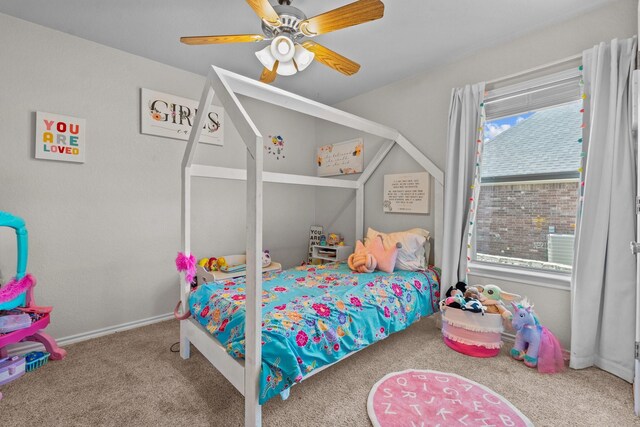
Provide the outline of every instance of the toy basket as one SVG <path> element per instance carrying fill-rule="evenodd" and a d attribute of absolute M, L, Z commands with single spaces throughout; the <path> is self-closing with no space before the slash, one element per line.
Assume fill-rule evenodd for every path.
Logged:
<path fill-rule="evenodd" d="M 500 314 L 481 313 L 474 313 L 454 308 L 448 308 L 442 311 L 442 330 L 444 343 L 454 350 L 463 354 L 475 357 L 492 357 L 497 355 L 500 351 L 502 344 L 503 320 Z"/>
<path fill-rule="evenodd" d="M 50 354 L 46 352 L 38 351 L 28 353 L 24 356 L 26 360 L 26 366 L 25 368 L 26 372 L 30 372 L 36 369 L 41 367 L 46 364 L 49 358 Z"/>

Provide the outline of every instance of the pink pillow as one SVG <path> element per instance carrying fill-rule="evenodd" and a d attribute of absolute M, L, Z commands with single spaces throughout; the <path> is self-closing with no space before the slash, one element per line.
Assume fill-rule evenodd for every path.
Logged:
<path fill-rule="evenodd" d="M 377 269 L 384 272 L 391 273 L 393 272 L 398 254 L 398 249 L 395 245 L 385 250 L 381 237 L 377 237 L 367 241 L 366 247 L 377 261 Z"/>

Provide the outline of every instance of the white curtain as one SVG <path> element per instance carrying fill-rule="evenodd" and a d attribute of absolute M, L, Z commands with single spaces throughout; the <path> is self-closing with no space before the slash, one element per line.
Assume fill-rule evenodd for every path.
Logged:
<path fill-rule="evenodd" d="M 610 43 L 601 43 L 583 53 L 583 64 L 585 99 L 585 129 L 583 145 L 587 151 L 582 212 L 578 215 L 572 283 L 571 344 L 571 368 L 583 368 L 595 365 L 628 381 L 633 380 L 635 325 L 636 257 L 629 251 L 629 242 L 635 239 L 636 218 L 635 211 L 636 183 L 636 164 L 635 143 L 631 128 L 631 74 L 635 67 L 637 41 L 636 37 L 625 40 L 614 40 Z"/>
<path fill-rule="evenodd" d="M 467 238 L 469 226 L 469 209 L 475 170 L 478 132 L 481 124 L 481 105 L 484 95 L 484 82 L 453 89 L 449 113 L 449 121 L 445 178 L 444 225 L 442 269 L 442 288 L 445 292 L 448 287 L 466 279 L 467 261 Z"/>

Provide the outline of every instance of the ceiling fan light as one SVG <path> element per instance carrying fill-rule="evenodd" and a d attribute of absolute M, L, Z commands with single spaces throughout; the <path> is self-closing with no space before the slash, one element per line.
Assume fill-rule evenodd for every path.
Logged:
<path fill-rule="evenodd" d="M 254 53 L 263 66 L 269 70 L 272 70 L 276 62 L 276 58 L 271 54 L 271 49 L 269 45 L 263 49 Z"/>
<path fill-rule="evenodd" d="M 298 71 L 292 59 L 291 61 L 279 63 L 278 69 L 277 70 L 277 74 L 281 75 L 282 76 L 290 76 L 294 74 Z"/>
<path fill-rule="evenodd" d="M 295 44 L 295 51 L 294 60 L 297 65 L 298 71 L 302 71 L 310 65 L 314 58 L 315 54 L 312 52 L 306 49 L 299 44 Z"/>
<path fill-rule="evenodd" d="M 272 56 L 281 63 L 291 61 L 295 53 L 295 47 L 293 41 L 285 36 L 281 35 L 274 38 L 270 46 L 270 51 Z"/>

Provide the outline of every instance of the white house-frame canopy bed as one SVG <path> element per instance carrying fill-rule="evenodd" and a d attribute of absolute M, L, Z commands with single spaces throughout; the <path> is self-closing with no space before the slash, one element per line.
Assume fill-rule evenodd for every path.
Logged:
<path fill-rule="evenodd" d="M 246 214 L 246 261 L 247 267 L 242 298 L 244 304 L 243 333 L 238 337 L 242 345 L 243 357 L 234 358 L 230 353 L 231 344 L 223 345 L 200 323 L 193 316 L 180 322 L 180 353 L 183 358 L 189 358 L 191 343 L 224 375 L 245 398 L 245 426 L 257 426 L 261 424 L 261 370 L 263 355 L 263 312 L 264 305 L 262 260 L 263 202 L 263 182 L 353 189 L 356 197 L 356 239 L 362 239 L 364 232 L 364 189 L 366 183 L 396 143 L 401 147 L 435 179 L 435 214 L 434 247 L 436 264 L 440 262 L 443 226 L 443 172 L 396 130 L 219 68 L 212 66 L 203 90 L 196 117 L 182 163 L 182 249 L 186 255 L 190 255 L 191 239 L 191 180 L 196 177 L 239 180 L 246 180 L 247 191 Z M 263 171 L 263 138 L 235 94 L 239 94 L 273 104 L 386 139 L 357 180 L 347 180 L 268 172 Z M 196 147 L 202 132 L 204 115 L 213 99 L 215 93 L 246 146 L 247 170 L 193 164 Z M 417 291 L 407 283 L 405 292 L 406 300 L 416 305 L 400 306 L 401 315 L 416 320 L 405 311 L 420 311 L 416 308 L 418 298 L 411 299 L 411 293 Z M 186 308 L 190 305 L 191 285 L 181 272 L 181 305 Z M 336 359 L 318 367 L 308 368 L 294 382 L 300 382 L 341 359 Z M 320 316 L 329 315 L 321 311 L 327 308 L 322 304 L 312 304 Z M 298 332 L 298 345 L 307 342 L 307 336 Z M 358 298 L 351 299 L 360 311 L 365 309 Z M 360 344 L 355 350 L 340 355 L 345 358 L 364 346 Z M 396 296 L 403 294 L 403 290 L 394 283 Z M 419 281 L 415 280 L 416 288 L 425 292 Z M 325 274 L 324 278 L 328 280 L 335 277 Z M 368 285 L 374 289 L 373 279 Z M 381 331 L 379 339 L 386 337 Z M 382 281 L 390 285 L 383 276 Z M 318 320 L 321 329 L 324 324 Z M 231 311 L 239 311 L 237 306 Z M 343 330 L 338 326 L 338 334 Z"/>

